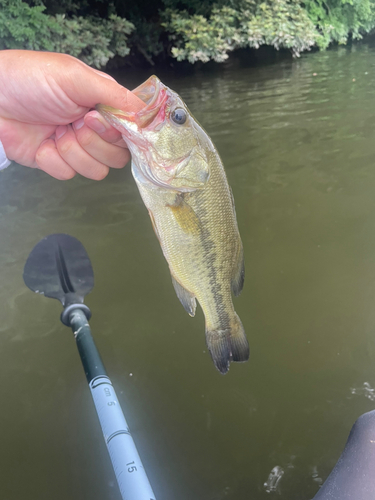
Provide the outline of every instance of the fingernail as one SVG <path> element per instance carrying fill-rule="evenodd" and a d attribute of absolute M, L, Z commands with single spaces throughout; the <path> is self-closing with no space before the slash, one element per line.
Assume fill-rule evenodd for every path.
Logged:
<path fill-rule="evenodd" d="M 77 130 L 81 129 L 83 127 L 84 123 L 84 119 L 83 117 L 81 118 L 75 122 L 73 124 L 74 129 Z"/>
<path fill-rule="evenodd" d="M 57 140 L 61 138 L 67 131 L 67 126 L 59 126 L 56 128 L 55 135 L 55 136 Z"/>
<path fill-rule="evenodd" d="M 87 125 L 93 130 L 97 133 L 102 134 L 100 133 L 104 133 L 107 129 L 107 128 L 101 121 L 97 119 L 91 118 L 91 119 L 87 121 Z"/>

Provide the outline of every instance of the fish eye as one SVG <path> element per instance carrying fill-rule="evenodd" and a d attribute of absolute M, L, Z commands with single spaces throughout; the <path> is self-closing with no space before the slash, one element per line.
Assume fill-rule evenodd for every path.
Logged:
<path fill-rule="evenodd" d="M 185 123 L 187 118 L 187 115 L 185 110 L 181 108 L 177 108 L 172 112 L 171 117 L 172 119 L 176 124 L 181 125 Z"/>

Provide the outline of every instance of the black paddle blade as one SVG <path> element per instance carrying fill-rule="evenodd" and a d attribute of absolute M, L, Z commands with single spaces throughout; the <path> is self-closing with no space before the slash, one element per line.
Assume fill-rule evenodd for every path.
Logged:
<path fill-rule="evenodd" d="M 25 264 L 23 276 L 25 284 L 32 290 L 37 293 L 43 294 L 47 297 L 58 299 L 64 307 L 74 303 L 83 303 L 84 296 L 90 292 L 94 285 L 94 277 L 91 263 L 84 247 L 76 238 L 66 234 L 52 234 L 40 241 L 31 252 Z"/>

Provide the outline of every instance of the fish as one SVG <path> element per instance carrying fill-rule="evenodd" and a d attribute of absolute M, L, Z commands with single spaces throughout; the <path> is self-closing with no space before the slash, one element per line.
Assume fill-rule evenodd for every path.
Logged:
<path fill-rule="evenodd" d="M 232 295 L 238 296 L 242 290 L 245 277 L 243 247 L 237 223 L 233 195 L 220 157 L 209 136 L 194 118 L 179 95 L 165 85 L 156 76 L 152 76 L 132 92 L 146 104 L 139 112 L 129 112 L 115 109 L 100 103 L 96 107 L 97 111 L 116 129 L 120 132 L 132 156 L 132 173 L 150 217 L 155 232 L 170 270 L 173 285 L 180 302 L 191 317 L 195 315 L 197 300 L 203 310 L 205 318 L 205 334 L 207 346 L 216 368 L 223 374 L 227 373 L 231 362 L 243 362 L 249 360 L 249 346 L 242 323 L 233 306 Z"/>

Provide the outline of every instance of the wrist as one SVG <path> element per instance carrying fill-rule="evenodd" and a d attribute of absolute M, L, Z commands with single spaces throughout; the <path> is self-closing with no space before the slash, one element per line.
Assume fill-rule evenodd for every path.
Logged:
<path fill-rule="evenodd" d="M 7 128 L 8 130 L 7 123 L 9 121 L 0 116 L 0 169 L 5 168 L 7 167 L 9 163 L 7 163 L 7 165 L 3 166 L 4 163 L 10 161 L 8 158 L 6 143 L 7 145 Z"/>
<path fill-rule="evenodd" d="M 9 166 L 11 162 L 10 161 L 6 156 L 6 154 L 1 141 L 0 139 L 0 170 L 2 170 Z"/>

